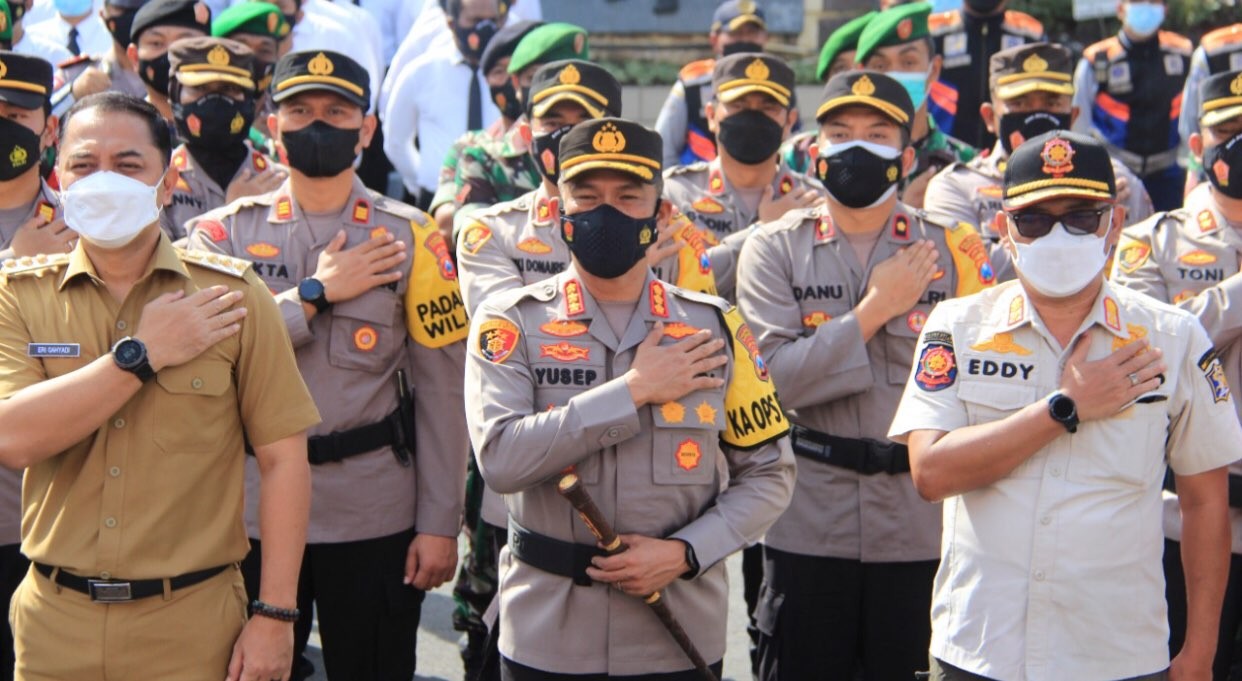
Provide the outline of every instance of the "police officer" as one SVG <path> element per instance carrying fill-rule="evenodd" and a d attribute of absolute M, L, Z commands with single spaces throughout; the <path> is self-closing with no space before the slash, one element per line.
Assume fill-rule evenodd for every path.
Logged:
<path fill-rule="evenodd" d="M 298 598 L 302 615 L 296 627 L 295 654 L 302 654 L 310 631 L 312 602 L 317 613 L 327 675 L 333 678 L 411 678 L 414 674 L 416 636 L 424 592 L 452 578 L 461 513 L 466 451 L 460 375 L 466 322 L 448 247 L 427 215 L 364 188 L 351 165 L 374 132 L 376 119 L 366 113 L 370 100 L 367 71 L 346 56 L 330 51 L 290 52 L 277 63 L 271 89 L 277 112 L 271 124 L 290 163 L 290 178 L 274 192 L 244 199 L 191 221 L 190 245 L 209 251 L 248 256 L 280 304 L 301 371 L 327 419 L 312 431 L 309 447 L 312 487 L 311 518 Z M 243 567 L 251 591 L 267 579 L 268 565 L 249 559 Z M 276 539 L 248 507 L 248 529 L 257 546 Z M 248 460 L 247 499 L 256 500 L 256 463 Z"/>
<path fill-rule="evenodd" d="M 1235 89 L 1242 92 L 1242 70 L 1234 70 L 1211 76 L 1201 83 L 1200 131 L 1190 135 L 1190 148 L 1207 172 L 1208 182 L 1192 191 L 1183 208 L 1154 216 L 1149 220 L 1126 229 L 1121 237 L 1112 280 L 1193 313 L 1206 329 L 1220 356 L 1225 378 L 1230 386 L 1242 385 L 1242 345 L 1238 332 L 1242 325 L 1237 302 L 1242 299 L 1242 277 L 1239 273 L 1242 236 L 1232 225 L 1242 223 L 1242 211 L 1238 207 L 1242 194 L 1233 172 L 1237 167 L 1242 178 L 1242 154 L 1237 150 L 1242 134 L 1242 112 Z M 1242 597 L 1237 590 L 1242 584 L 1242 464 L 1230 465 L 1229 488 L 1233 551 L 1213 668 L 1214 678 L 1227 679 L 1236 656 L 1234 642 L 1242 617 Z M 1171 634 L 1170 653 L 1176 656 L 1188 634 L 1186 586 L 1181 564 L 1182 521 L 1176 495 L 1166 492 L 1164 527 L 1166 531 L 1165 565 Z"/>
<path fill-rule="evenodd" d="M 42 59 L 0 50 L 0 71 L 5 72 L 0 78 L 0 208 L 0 260 L 43 253 L 66 252 L 76 238 L 74 232 L 65 226 L 56 194 L 40 176 L 40 161 L 45 151 L 55 143 L 58 120 L 48 113 L 52 82 L 52 66 Z"/>
<path fill-rule="evenodd" d="M 1126 0 L 1118 5 L 1123 28 L 1116 36 L 1097 42 L 1086 49 L 1076 71 L 1074 105 L 1083 113 L 1074 124 L 1074 131 L 1094 134 L 1106 143 L 1111 156 L 1120 160 L 1143 180 L 1156 210 L 1165 211 L 1178 207 L 1182 204 L 1185 170 L 1178 165 L 1180 108 L 1174 105 L 1183 88 L 1193 44 L 1183 36 L 1159 29 L 1163 22 L 1166 6 L 1163 0 Z"/>
<path fill-rule="evenodd" d="M 145 86 L 127 52 L 131 39 L 132 24 L 137 11 L 149 0 L 106 0 L 100 12 L 105 25 L 112 38 L 111 47 L 107 53 L 100 55 L 84 54 L 59 62 L 55 82 L 56 91 L 52 98 L 54 113 L 61 114 L 71 106 L 73 102 L 90 94 L 109 90 L 121 92 L 140 98 L 146 95 Z"/>
<path fill-rule="evenodd" d="M 291 45 L 291 27 L 275 4 L 253 1 L 234 5 L 212 18 L 212 37 L 228 38 L 244 44 L 254 52 L 254 67 L 256 88 L 255 117 L 248 134 L 252 148 L 261 151 L 273 159 L 277 159 L 278 155 L 267 128 L 267 117 L 273 111 L 267 93 L 274 66 L 279 57 L 288 52 Z"/>
<path fill-rule="evenodd" d="M 761 225 L 743 247 L 738 268 L 738 306 L 753 327 L 785 408 L 794 412 L 791 437 L 799 468 L 793 503 L 765 535 L 764 584 L 755 616 L 759 630 L 759 678 L 766 680 L 822 678 L 851 679 L 860 666 L 868 680 L 906 679 L 925 666 L 929 633 L 927 615 L 939 544 L 939 510 L 919 498 L 911 482 L 906 450 L 884 437 L 913 358 L 914 343 L 932 307 L 947 298 L 969 294 L 991 285 L 993 279 L 985 246 L 969 223 L 943 227 L 897 200 L 898 182 L 916 163 L 909 136 L 916 112 L 904 87 L 894 79 L 874 71 L 848 71 L 829 80 L 817 114 L 820 132 L 816 169 L 829 197 L 825 205 L 791 212 L 781 220 Z"/>
<path fill-rule="evenodd" d="M 888 74 L 905 88 L 916 110 L 911 125 L 912 143 L 916 153 L 916 165 L 903 177 L 901 201 L 914 208 L 923 207 L 927 184 L 936 173 L 955 162 L 969 161 L 978 152 L 967 144 L 946 134 L 928 112 L 928 89 L 936 83 L 943 62 L 934 50 L 934 43 L 927 32 L 931 5 L 925 1 L 905 5 L 900 5 L 881 12 L 868 23 L 859 39 L 855 60 L 865 68 Z"/>
<path fill-rule="evenodd" d="M 1072 83 L 1073 57 L 1069 49 L 1057 44 L 1033 43 L 1000 51 L 992 56 L 990 66 L 990 101 L 981 105 L 981 118 L 998 140 L 990 151 L 965 163 L 954 163 L 929 182 L 925 208 L 928 213 L 953 222 L 968 222 L 975 226 L 988 245 L 998 282 L 1013 278 L 1011 264 L 994 223 L 1001 206 L 1001 183 L 1009 155 L 1024 141 L 1054 129 L 1068 129 L 1078 112 L 1072 105 L 1073 87 Z M 1113 164 L 1119 204 L 1125 208 L 1127 224 L 1147 219 L 1153 211 L 1150 199 L 1141 181 L 1114 157 Z"/>
<path fill-rule="evenodd" d="M 712 249 L 712 267 L 719 293 L 729 299 L 734 288 L 736 257 L 752 224 L 776 220 L 791 210 L 805 208 L 822 199 L 813 182 L 784 165 L 778 152 L 798 117 L 791 99 L 795 82 L 793 70 L 779 57 L 754 53 L 740 53 L 717 59 L 712 76 L 713 101 L 706 103 L 707 128 L 717 142 L 717 158 L 672 168 L 666 173 L 665 196 L 684 215 L 727 247 Z"/>
<path fill-rule="evenodd" d="M 26 9 L 26 0 L 0 0 L 0 15 L 4 15 L 2 28 L 0 28 L 0 49 L 8 50 L 41 58 L 52 64 L 57 64 L 73 57 L 67 48 L 43 36 L 27 33 L 24 29 L 24 17 Z"/>
<path fill-rule="evenodd" d="M 726 587 L 724 557 L 757 540 L 788 502 L 794 471 L 785 433 L 788 427 L 750 329 L 724 300 L 687 291 L 654 278 L 643 259 L 658 216 L 672 210 L 659 199 L 662 146 L 659 134 L 620 118 L 585 120 L 562 138 L 558 228 L 574 254 L 571 267 L 549 280 L 488 298 L 474 313 L 467 356 L 468 424 L 487 484 L 504 493 L 510 516 L 510 541 L 501 555 L 499 605 L 502 680 L 636 678 L 676 681 L 701 678 L 640 597 L 664 590 L 667 604 L 701 654 L 718 672 L 725 645 Z M 630 548 L 605 559 L 585 524 L 576 518 L 555 488 L 565 467 L 572 465 L 600 510 Z"/>
<path fill-rule="evenodd" d="M 928 20 L 936 54 L 942 55 L 943 63 L 938 79 L 932 87 L 930 110 L 940 129 L 976 148 L 989 148 L 995 142 L 993 134 L 986 129 L 979 115 L 979 106 L 988 99 L 989 79 L 988 67 L 990 58 L 994 53 L 1027 43 L 1045 41 L 1044 25 L 1033 17 L 1020 11 L 1006 9 L 1010 0 L 967 0 L 960 9 L 935 14 Z"/>
<path fill-rule="evenodd" d="M 764 10 L 755 0 L 727 0 L 718 5 L 713 17 L 709 38 L 713 53 L 713 57 L 692 62 L 683 67 L 661 109 L 655 126 L 664 141 L 664 164 L 666 168 L 714 159 L 716 152 L 715 142 L 709 130 L 703 109 L 704 105 L 713 99 L 711 87 L 715 59 L 739 52 L 762 52 L 768 39 Z"/>
<path fill-rule="evenodd" d="M 821 48 L 816 70 L 816 78 L 823 83 L 838 73 L 855 68 L 855 58 L 858 40 L 866 26 L 878 12 L 872 11 L 857 17 L 841 26 L 832 33 Z M 818 135 L 818 129 L 807 130 L 792 137 L 782 146 L 782 157 L 789 166 L 798 172 L 805 173 L 809 172 L 815 156 L 811 149 Z"/>
<path fill-rule="evenodd" d="M 203 2 L 195 0 L 150 0 L 135 13 L 131 30 L 131 42 L 126 49 L 130 62 L 135 65 L 146 89 L 146 97 L 161 113 L 169 123 L 173 123 L 174 117 L 169 98 L 171 69 L 168 51 L 172 44 L 183 38 L 208 36 L 210 32 L 211 12 Z"/>
<path fill-rule="evenodd" d="M 277 307 L 247 261 L 174 249 L 158 225 L 158 213 L 176 182 L 168 130 L 153 106 L 122 93 L 102 93 L 80 100 L 66 115 L 57 170 L 67 217 L 81 238 L 73 252 L 18 259 L 0 271 L 0 458 L 9 469 L 27 468 L 23 493 L 23 551 L 34 563 L 13 598 L 9 611 L 16 642 L 16 678 L 94 681 L 112 675 L 120 678 L 217 680 L 287 679 L 297 585 L 310 496 L 305 433 L 319 418 L 296 366 Z M 247 553 L 243 520 L 243 446 L 248 439 L 262 468 L 259 515 L 274 540 L 262 547 L 271 568 L 248 614 L 239 563 Z"/>
<path fill-rule="evenodd" d="M 228 39 L 205 37 L 179 39 L 169 50 L 172 78 L 170 90 L 177 133 L 184 143 L 173 152 L 173 164 L 180 172 L 170 207 L 164 211 L 163 226 L 175 240 L 186 236 L 185 228 L 190 219 L 243 197 L 266 193 L 277 188 L 289 173 L 246 144 L 255 113 L 254 55 L 246 45 Z"/>
<path fill-rule="evenodd" d="M 1191 56 L 1189 71 L 1183 88 L 1179 121 L 1179 132 L 1183 145 L 1187 145 L 1190 136 L 1198 131 L 1200 114 L 1199 105 L 1199 93 L 1202 82 L 1212 75 L 1242 69 L 1242 23 L 1236 23 L 1216 29 L 1204 34 Z M 1185 154 L 1184 160 L 1188 169 L 1186 194 L 1203 180 L 1203 169 L 1197 166 L 1193 154 Z"/>

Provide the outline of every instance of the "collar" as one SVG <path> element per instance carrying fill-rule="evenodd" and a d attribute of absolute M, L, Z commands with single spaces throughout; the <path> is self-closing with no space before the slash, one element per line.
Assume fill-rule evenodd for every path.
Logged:
<path fill-rule="evenodd" d="M 161 231 L 153 254 L 143 274 L 138 280 L 140 282 L 146 279 L 156 270 L 163 270 L 178 274 L 189 280 L 190 276 L 167 235 Z M 69 262 L 58 286 L 58 290 L 63 290 L 68 283 L 79 276 L 85 274 L 95 281 L 100 281 L 93 263 L 86 252 L 83 241 L 79 240 L 71 254 Z"/>
<path fill-rule="evenodd" d="M 1105 279 L 1092 309 L 1092 313 L 1088 318 L 1085 328 L 1095 325 L 1101 326 L 1116 336 L 1123 339 L 1129 337 L 1125 331 L 1126 326 L 1121 307 L 1110 283 Z"/>
<path fill-rule="evenodd" d="M 559 197 L 549 197 L 545 184 L 541 181 L 538 187 L 534 190 L 531 203 L 529 216 L 532 224 L 541 227 L 546 227 L 556 224 L 560 214 Z"/>
<path fill-rule="evenodd" d="M 1118 338 L 1128 338 L 1126 319 L 1113 287 L 1108 280 L 1103 280 L 1101 289 L 1094 302 L 1090 312 L 1076 336 L 1095 325 L 1099 325 Z M 1014 280 L 1013 284 L 999 299 L 995 309 L 998 314 L 1003 316 L 1004 323 L 994 324 L 998 331 L 1009 331 L 1032 322 L 1035 312 L 1019 280 Z"/>
<path fill-rule="evenodd" d="M 674 317 L 670 307 L 672 297 L 668 284 L 657 279 L 652 271 L 648 268 L 640 296 L 637 302 L 634 315 L 619 340 L 602 314 L 597 314 L 598 306 L 585 285 L 572 259 L 569 268 L 556 278 L 561 300 L 557 306 L 557 321 L 590 321 L 589 328 L 591 335 L 615 351 L 620 352 L 641 342 L 652 324 L 659 321 L 667 321 Z M 636 319 L 642 322 L 640 329 L 635 329 Z"/>
<path fill-rule="evenodd" d="M 341 210 L 340 219 L 343 224 L 352 224 L 369 227 L 373 222 L 372 200 L 365 186 L 355 174 L 352 180 L 352 190 Z M 291 192 L 291 179 L 287 179 L 273 194 L 273 200 L 267 216 L 267 222 L 279 224 L 303 220 L 302 211 Z"/>

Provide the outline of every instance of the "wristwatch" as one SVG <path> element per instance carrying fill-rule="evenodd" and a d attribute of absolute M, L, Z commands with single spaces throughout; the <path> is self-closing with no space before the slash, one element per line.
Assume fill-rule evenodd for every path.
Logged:
<path fill-rule="evenodd" d="M 685 545 L 685 560 L 689 568 L 686 572 L 681 575 L 681 579 L 692 579 L 697 576 L 701 568 L 694 550 L 691 544 L 688 541 L 677 539 Z"/>
<path fill-rule="evenodd" d="M 325 290 L 323 284 L 319 280 L 312 277 L 309 277 L 302 280 L 299 284 L 297 290 L 300 299 L 304 302 L 313 305 L 318 313 L 322 313 L 326 311 L 331 307 L 331 303 L 326 299 Z"/>
<path fill-rule="evenodd" d="M 155 372 L 149 363 L 146 346 L 138 339 L 131 337 L 125 337 L 118 341 L 112 348 L 112 354 L 114 361 L 119 368 L 134 374 L 144 383 L 155 377 Z"/>
<path fill-rule="evenodd" d="M 1062 392 L 1057 391 L 1048 398 L 1048 407 L 1051 418 L 1065 427 L 1069 433 L 1076 433 L 1079 422 L 1078 414 L 1074 401 Z"/>

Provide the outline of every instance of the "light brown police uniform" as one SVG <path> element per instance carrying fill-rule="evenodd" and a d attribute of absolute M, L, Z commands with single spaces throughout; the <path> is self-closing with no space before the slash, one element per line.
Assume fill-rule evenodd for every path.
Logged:
<path fill-rule="evenodd" d="M 711 234 L 713 247 L 708 251 L 720 294 L 730 299 L 736 287 L 736 270 L 737 258 L 750 228 L 759 221 L 758 211 L 750 212 L 742 202 L 734 198 L 734 189 L 726 175 L 718 158 L 709 162 L 704 161 L 672 168 L 665 172 L 664 197 L 701 229 Z M 822 186 L 816 181 L 791 169 L 781 158 L 771 184 L 774 200 L 791 193 L 812 189 L 823 192 Z"/>
<path fill-rule="evenodd" d="M 256 447 L 301 433 L 318 422 L 318 415 L 299 373 L 275 304 L 262 283 L 243 260 L 178 251 L 162 235 L 146 271 L 121 304 L 104 287 L 80 243 L 72 253 L 21 259 L 0 272 L 0 397 L 8 397 L 39 382 L 68 374 L 109 353 L 114 342 L 137 331 L 145 303 L 163 294 L 220 285 L 245 293 L 239 305 L 248 309 L 240 333 L 222 341 L 183 365 L 164 368 L 86 440 L 27 469 L 23 491 L 22 550 L 31 560 L 82 576 L 121 580 L 167 578 L 241 561 L 249 550 L 243 520 L 243 432 Z M 9 613 L 16 639 L 18 679 L 57 681 L 112 679 L 198 679 L 217 681 L 224 675 L 234 641 L 246 618 L 246 598 L 239 570 L 230 569 L 203 582 L 165 595 L 119 604 L 94 603 L 84 594 L 57 586 L 32 569 L 14 595 Z M 70 343 L 80 345 L 78 357 L 29 357 L 29 343 Z"/>
<path fill-rule="evenodd" d="M 466 321 L 447 247 L 426 214 L 371 191 L 355 178 L 353 190 L 338 218 L 312 224 L 293 197 L 289 180 L 272 193 L 242 199 L 190 222 L 189 247 L 252 259 L 261 279 L 275 293 L 295 349 L 297 364 L 325 419 L 309 434 L 322 435 L 380 422 L 397 408 L 394 372 L 404 368 L 414 395 L 416 434 L 412 466 L 401 466 L 389 446 L 328 465 L 312 466 L 312 501 L 307 543 L 334 543 L 390 536 L 414 527 L 418 532 L 455 538 L 460 527 L 468 446 L 462 403 L 462 369 Z M 339 302 L 307 322 L 296 288 L 299 281 L 314 274 L 320 254 L 342 228 L 347 234 L 345 250 L 363 243 L 385 230 L 406 244 L 405 274 L 395 285 L 376 287 L 349 301 Z M 251 536 L 259 540 L 257 508 L 259 474 L 255 460 L 247 461 L 247 525 Z M 447 292 L 442 298 L 423 300 L 433 276 Z"/>
<path fill-rule="evenodd" d="M 198 168 L 192 154 L 184 144 L 173 151 L 172 162 L 179 172 L 179 179 L 175 186 L 170 205 L 166 206 L 162 214 L 161 226 L 175 240 L 187 236 L 186 225 L 192 219 L 226 204 L 227 187 L 221 187 L 209 175 Z M 239 166 L 232 179 L 236 179 L 246 172 L 261 173 L 275 165 L 264 155 L 250 148 L 247 158 Z"/>
<path fill-rule="evenodd" d="M 1193 190 L 1182 209 L 1156 215 L 1144 222 L 1126 228 L 1119 243 L 1112 278 L 1119 285 L 1137 290 L 1163 302 L 1171 303 L 1194 314 L 1206 329 L 1219 354 L 1228 385 L 1235 388 L 1242 386 L 1242 278 L 1239 274 L 1239 263 L 1242 256 L 1242 233 L 1225 221 L 1212 197 L 1211 185 L 1205 183 Z M 1175 541 L 1181 541 L 1181 517 L 1176 495 L 1165 490 L 1164 528 L 1166 536 Z M 1231 505 L 1232 552 L 1242 554 L 1242 509 Z M 1235 461 L 1229 468 L 1232 484 L 1237 484 L 1242 472 L 1242 465 Z M 1235 399 L 1233 403 L 1242 419 L 1242 405 Z"/>
<path fill-rule="evenodd" d="M 738 307 L 751 323 L 793 423 L 832 436 L 888 442 L 887 429 L 899 401 L 913 358 L 916 340 L 933 306 L 943 300 L 977 291 L 993 283 L 986 250 L 974 228 L 964 223 L 949 229 L 927 220 L 924 214 L 898 203 L 882 232 L 866 265 L 859 263 L 851 245 L 829 217 L 826 206 L 791 211 L 782 220 L 761 225 L 744 246 L 739 263 Z M 801 458 L 793 503 L 766 535 L 765 545 L 788 553 L 876 562 L 927 561 L 939 557 L 939 506 L 925 502 L 915 491 L 909 473 L 867 475 L 812 459 Z M 890 320 L 865 344 L 853 310 L 867 291 L 867 282 L 875 266 L 922 238 L 936 245 L 942 276 L 932 281 L 913 309 Z"/>
<path fill-rule="evenodd" d="M 989 154 L 978 156 L 966 163 L 955 162 L 933 177 L 929 183 L 923 209 L 930 215 L 949 224 L 966 222 L 975 227 L 988 246 L 993 266 L 998 282 L 1012 280 L 1015 276 L 1009 253 L 1000 245 L 1000 236 L 995 227 L 996 214 L 1002 211 L 1002 184 L 1007 157 L 998 141 Z M 1126 207 L 1126 224 L 1134 224 L 1151 216 L 1154 210 L 1149 196 L 1140 179 L 1127 167 L 1114 158 L 1111 162 L 1117 180 L 1127 180 L 1130 191 L 1129 199 L 1120 205 Z"/>
<path fill-rule="evenodd" d="M 666 601 L 706 660 L 713 662 L 724 657 L 728 590 L 723 558 L 757 540 L 788 502 L 795 468 L 785 432 L 787 425 L 750 333 L 734 310 L 726 328 L 724 300 L 665 285 L 649 273 L 625 332 L 619 339 L 572 267 L 548 281 L 489 297 L 473 317 L 466 373 L 468 421 L 480 468 L 489 485 L 505 495 L 511 517 L 520 527 L 558 540 L 593 546 L 595 540 L 554 486 L 560 471 L 574 464 L 593 499 L 618 532 L 684 540 L 692 546 L 702 569 L 695 578 L 675 580 L 665 591 Z M 505 547 L 500 556 L 500 652 L 517 663 L 556 673 L 630 675 L 690 669 L 684 654 L 642 601 L 601 584 L 585 586 L 521 562 Z M 730 363 L 713 374 L 724 377 L 727 387 L 693 392 L 677 401 L 635 408 L 624 380 L 638 345 L 657 321 L 666 325 L 665 345 L 701 328 L 728 340 Z"/>

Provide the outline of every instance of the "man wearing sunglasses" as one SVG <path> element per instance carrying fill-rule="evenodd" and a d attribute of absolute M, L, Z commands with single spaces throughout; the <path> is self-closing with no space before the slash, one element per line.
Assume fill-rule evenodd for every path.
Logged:
<path fill-rule="evenodd" d="M 1226 379 L 1231 386 L 1242 385 L 1242 313 L 1238 312 L 1242 295 L 1242 276 L 1238 276 L 1242 235 L 1234 225 L 1242 224 L 1242 100 L 1234 92 L 1242 89 L 1242 71 L 1230 71 L 1203 80 L 1193 109 L 1199 112 L 1198 131 L 1188 137 L 1195 160 L 1207 173 L 1208 183 L 1200 184 L 1190 193 L 1183 209 L 1159 215 L 1123 231 L 1112 278 L 1118 283 L 1182 308 L 1197 316 L 1217 346 Z M 1234 660 L 1234 640 L 1242 621 L 1242 507 L 1242 466 L 1235 464 L 1229 470 L 1229 499 L 1232 534 L 1232 554 L 1214 667 L 1215 678 L 1227 679 Z M 1188 630 L 1186 581 L 1178 558 L 1186 549 L 1177 494 L 1165 492 L 1165 564 L 1172 653 L 1177 653 Z"/>
<path fill-rule="evenodd" d="M 927 500 L 944 500 L 944 534 L 932 605 L 932 680 L 1029 679 L 1163 680 L 1209 679 L 1228 564 L 1227 468 L 1242 437 L 1220 360 L 1195 316 L 1104 280 L 1106 261 L 1124 223 L 1107 150 L 1091 137 L 1056 130 L 1029 140 L 1013 151 L 1004 175 L 1001 238 L 1014 263 L 1017 279 L 971 297 L 944 301 L 930 314 L 917 347 L 917 358 L 889 436 L 908 444 L 914 485 Z M 1183 557 L 1189 590 L 1186 645 L 1170 665 L 1162 569 L 1161 487 L 1169 467 L 1183 500 Z"/>

